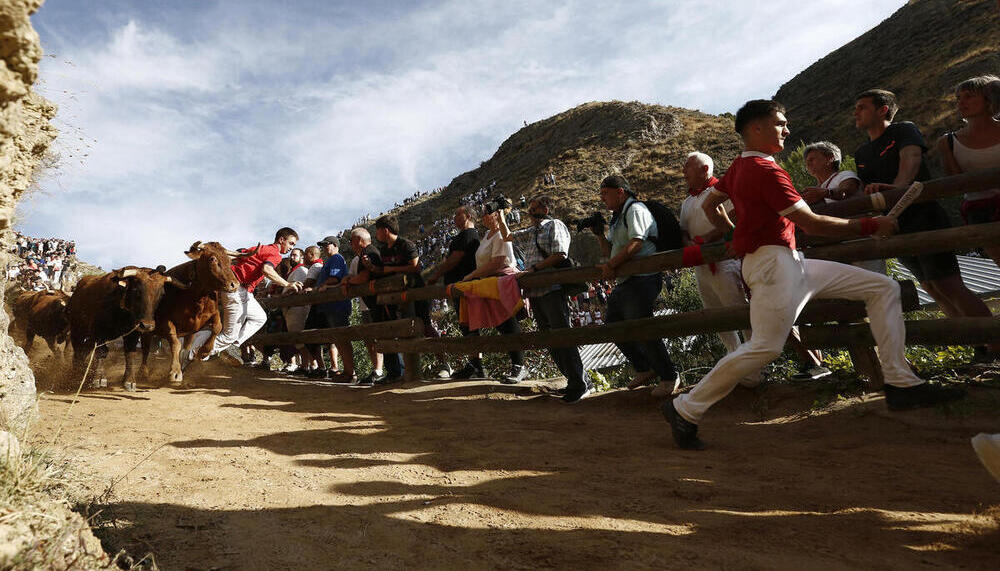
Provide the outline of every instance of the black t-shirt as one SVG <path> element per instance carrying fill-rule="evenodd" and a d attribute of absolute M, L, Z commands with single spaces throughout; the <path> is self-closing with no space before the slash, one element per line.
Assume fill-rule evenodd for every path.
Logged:
<path fill-rule="evenodd" d="M 857 150 L 855 156 L 858 175 L 865 184 L 874 183 L 893 183 L 898 173 L 900 162 L 900 150 L 906 146 L 915 145 L 919 146 L 923 152 L 928 149 L 920 130 L 911 122 L 891 123 L 881 136 L 862 145 Z M 915 180 L 924 181 L 930 178 L 926 162 L 922 160 Z"/>
<path fill-rule="evenodd" d="M 359 273 L 365 270 L 367 266 L 363 263 L 366 257 L 376 268 L 383 265 L 383 261 L 381 253 L 373 244 L 370 244 L 364 248 L 360 255 L 363 258 L 359 261 L 358 270 Z M 376 307 L 376 296 L 365 296 L 363 299 L 370 310 Z M 373 274 L 371 277 L 374 278 Z"/>
<path fill-rule="evenodd" d="M 881 136 L 864 144 L 858 148 L 855 156 L 857 173 L 864 183 L 893 183 L 898 173 L 900 162 L 900 150 L 906 146 L 917 145 L 924 152 L 928 149 L 921 133 L 913 122 L 891 123 Z M 936 201 L 912 204 L 899 217 L 900 234 L 946 228 L 950 226 L 947 215 Z M 926 160 L 921 160 L 915 181 L 927 181 L 930 177 Z"/>
<path fill-rule="evenodd" d="M 480 244 L 480 237 L 476 228 L 468 228 L 460 231 L 450 242 L 448 251 L 449 255 L 453 252 L 460 251 L 464 252 L 464 255 L 456 266 L 444 274 L 444 282 L 448 284 L 460 281 L 467 275 L 476 269 L 476 265 L 475 256 Z"/>
<path fill-rule="evenodd" d="M 407 265 L 413 260 L 419 258 L 419 253 L 415 243 L 405 238 L 398 237 L 391 247 L 385 244 L 380 243 L 379 248 L 382 259 L 382 265 L 391 266 Z M 419 273 L 407 274 L 409 287 L 420 287 L 424 285 L 423 280 Z"/>

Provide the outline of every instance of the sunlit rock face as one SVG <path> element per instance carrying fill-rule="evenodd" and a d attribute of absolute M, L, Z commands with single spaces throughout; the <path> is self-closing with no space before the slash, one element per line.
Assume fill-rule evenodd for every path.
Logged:
<path fill-rule="evenodd" d="M 41 0 L 0 0 L 0 251 L 0 260 L 5 268 L 8 248 L 12 241 L 11 220 L 17 201 L 30 186 L 32 175 L 57 133 L 49 122 L 55 114 L 57 108 L 32 90 L 42 52 L 38 35 L 32 27 L 29 16 L 41 6 Z M 7 334 L 9 319 L 7 312 L 0 312 L 0 430 L 10 430 L 16 434 L 23 432 L 35 414 L 36 393 L 34 379 L 25 354 Z M 7 292 L 0 288 L 0 302 Z"/>

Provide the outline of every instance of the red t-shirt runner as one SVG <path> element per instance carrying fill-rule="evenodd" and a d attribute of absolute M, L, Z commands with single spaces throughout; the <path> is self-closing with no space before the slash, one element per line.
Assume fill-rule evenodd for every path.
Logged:
<path fill-rule="evenodd" d="M 231 266 L 238 281 L 246 288 L 251 293 L 263 278 L 263 268 L 265 264 L 275 267 L 281 263 L 282 257 L 279 243 L 258 247 L 254 254 L 241 258 Z"/>
<path fill-rule="evenodd" d="M 772 157 L 756 151 L 744 151 L 731 165 L 728 170 L 712 191 L 728 196 L 732 201 L 738 218 L 732 241 L 732 249 L 740 256 L 752 253 L 762 246 L 777 245 L 795 249 L 795 225 L 784 216 L 807 205 L 793 185 L 788 173 L 777 164 Z"/>

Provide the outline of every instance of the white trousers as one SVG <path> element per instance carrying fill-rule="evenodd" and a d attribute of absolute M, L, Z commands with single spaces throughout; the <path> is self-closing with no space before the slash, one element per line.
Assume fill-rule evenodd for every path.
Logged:
<path fill-rule="evenodd" d="M 880 349 L 878 353 L 886 383 L 898 387 L 914 386 L 924 382 L 912 372 L 904 356 L 905 327 L 902 315 L 899 284 L 886 276 L 848 265 L 828 261 L 803 259 L 799 253 L 782 246 L 763 246 L 743 259 L 743 276 L 751 290 L 750 311 L 752 338 L 722 359 L 689 393 L 678 396 L 674 401 L 675 409 L 688 421 L 697 424 L 710 406 L 725 397 L 743 377 L 759 369 L 779 356 L 794 322 L 805 305 L 811 298 L 841 298 L 865 301 L 873 336 Z"/>
<path fill-rule="evenodd" d="M 745 305 L 747 301 L 740 274 L 740 262 L 736 260 L 725 260 L 716 264 L 716 271 L 714 275 L 707 264 L 695 267 L 694 272 L 697 280 L 699 292 L 705 308 Z M 736 331 L 718 332 L 717 334 L 729 354 L 740 345 L 740 338 Z M 744 329 L 743 334 L 745 340 L 750 340 L 750 331 Z"/>
<path fill-rule="evenodd" d="M 216 338 L 211 354 L 216 354 L 232 346 L 240 346 L 257 332 L 265 323 L 267 319 L 267 314 L 252 294 L 248 292 L 244 286 L 240 286 L 236 292 L 224 292 L 220 294 L 219 306 L 222 322 L 222 331 Z M 196 333 L 192 343 L 192 349 L 195 353 L 207 340 L 212 333 L 203 330 Z"/>

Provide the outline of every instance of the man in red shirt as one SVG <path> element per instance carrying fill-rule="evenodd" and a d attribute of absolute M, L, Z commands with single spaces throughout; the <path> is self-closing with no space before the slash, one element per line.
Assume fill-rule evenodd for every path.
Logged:
<path fill-rule="evenodd" d="M 298 239 L 297 233 L 291 228 L 285 227 L 278 230 L 273 243 L 265 246 L 257 246 L 253 254 L 237 259 L 231 268 L 240 284 L 236 292 L 221 294 L 219 301 L 223 325 L 222 331 L 216 338 L 209 357 L 224 352 L 232 360 L 242 363 L 238 348 L 264 325 L 267 319 L 266 312 L 256 300 L 253 294 L 255 287 L 266 277 L 277 285 L 299 291 L 303 285 L 299 282 L 288 282 L 277 272 L 276 267 L 282 260 L 282 255 L 293 249 Z M 195 336 L 189 358 L 202 346 L 210 335 L 208 331 L 200 331 Z"/>
<path fill-rule="evenodd" d="M 743 379 L 779 356 L 798 313 L 811 298 L 845 298 L 865 302 L 885 379 L 886 403 L 890 410 L 903 410 L 960 398 L 962 391 L 928 384 L 913 373 L 904 357 L 905 332 L 898 284 L 888 277 L 853 266 L 828 261 L 804 259 L 795 249 L 795 226 L 810 234 L 833 237 L 869 236 L 884 237 L 896 232 L 895 220 L 885 217 L 848 220 L 815 214 L 796 191 L 787 172 L 777 165 L 772 155 L 782 150 L 789 132 L 783 106 L 775 101 L 756 100 L 746 103 L 736 114 L 735 126 L 747 149 L 734 162 L 703 203 L 704 213 L 718 226 L 725 224 L 716 210 L 727 199 L 732 200 L 738 221 L 730 247 L 743 257 L 742 274 L 751 291 L 750 311 L 752 338 L 727 355 L 688 393 L 660 405 L 679 448 L 703 449 L 696 427 L 707 409 L 725 396 Z M 685 255 L 694 264 L 700 256 Z"/>

